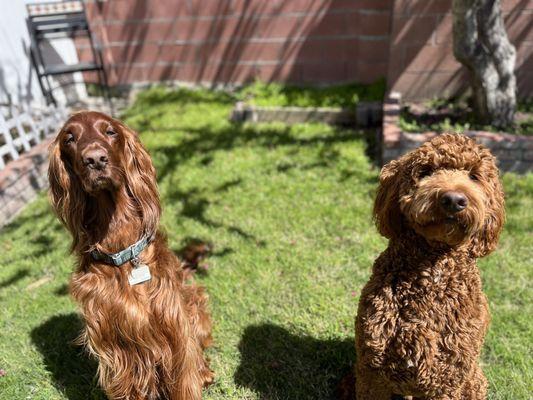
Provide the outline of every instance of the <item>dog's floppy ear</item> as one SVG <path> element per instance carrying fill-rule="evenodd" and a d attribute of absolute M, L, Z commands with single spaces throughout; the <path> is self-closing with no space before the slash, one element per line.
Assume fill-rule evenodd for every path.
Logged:
<path fill-rule="evenodd" d="M 76 248 L 80 242 L 81 238 L 85 233 L 82 221 L 85 211 L 85 195 L 81 187 L 81 184 L 69 166 L 62 157 L 58 135 L 50 147 L 49 158 L 48 176 L 50 185 L 49 194 L 51 204 L 60 221 L 65 225 L 72 235 L 73 239 L 72 250 Z"/>
<path fill-rule="evenodd" d="M 484 189 L 487 194 L 487 208 L 485 220 L 482 228 L 474 237 L 472 241 L 473 246 L 471 250 L 476 257 L 482 257 L 487 255 L 493 251 L 496 247 L 505 221 L 505 214 L 504 195 L 502 185 L 499 179 L 498 169 L 495 163 L 494 157 L 492 155 L 486 157 L 483 170 L 486 171 L 486 177 L 483 179 Z"/>
<path fill-rule="evenodd" d="M 156 173 L 150 157 L 146 150 L 139 140 L 137 133 L 132 130 L 120 121 L 115 121 L 120 128 L 125 139 L 124 155 L 125 169 L 125 173 L 128 189 L 131 193 L 132 197 L 136 200 L 142 213 L 143 229 L 146 234 L 151 234 L 156 232 L 158 225 L 161 211 L 156 178 Z"/>
<path fill-rule="evenodd" d="M 401 231 L 402 219 L 399 202 L 400 177 L 401 169 L 399 160 L 393 160 L 384 166 L 381 171 L 379 179 L 379 184 L 374 205 L 373 214 L 379 233 L 387 238 L 391 239 L 399 236 Z"/>

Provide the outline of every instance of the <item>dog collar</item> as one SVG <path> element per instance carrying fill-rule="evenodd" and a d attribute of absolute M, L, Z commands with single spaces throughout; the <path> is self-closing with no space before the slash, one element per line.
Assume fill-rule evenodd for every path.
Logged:
<path fill-rule="evenodd" d="M 90 252 L 93 259 L 97 261 L 103 261 L 107 263 L 112 264 L 116 266 L 120 266 L 125 263 L 133 260 L 134 264 L 136 262 L 139 255 L 147 246 L 153 239 L 153 235 L 145 236 L 135 243 L 129 246 L 125 249 L 119 252 L 111 254 L 101 252 L 95 249 Z"/>

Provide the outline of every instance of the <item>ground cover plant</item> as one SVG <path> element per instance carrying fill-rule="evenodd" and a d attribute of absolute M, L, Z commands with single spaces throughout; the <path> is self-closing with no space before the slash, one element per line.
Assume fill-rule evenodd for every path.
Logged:
<path fill-rule="evenodd" d="M 257 106 L 275 106 L 286 107 L 290 106 L 303 107 L 336 107 L 349 108 L 354 107 L 359 101 L 382 101 L 386 90 L 386 84 L 384 80 L 379 80 L 374 83 L 369 85 L 354 83 L 320 88 L 316 87 L 289 86 L 276 83 L 267 83 L 258 81 L 239 90 L 236 94 L 239 99 Z"/>
<path fill-rule="evenodd" d="M 366 155 L 367 145 L 364 132 L 338 129 L 318 124 L 287 126 L 281 124 L 235 125 L 227 121 L 236 96 L 208 91 L 154 89 L 143 93 L 125 115 L 125 122 L 137 129 L 155 161 L 164 210 L 162 223 L 167 232 L 171 248 L 178 252 L 193 239 L 213 243 L 213 253 L 202 262 L 195 278 L 209 290 L 214 326 L 215 345 L 208 353 L 217 376 L 216 383 L 205 392 L 205 399 L 332 399 L 335 386 L 354 361 L 354 318 L 359 292 L 368 277 L 373 260 L 386 245 L 373 226 L 370 214 L 379 171 Z M 94 378 L 97 365 L 72 343 L 81 328 L 75 305 L 68 297 L 66 285 L 75 260 L 68 255 L 69 237 L 52 214 L 44 194 L 0 233 L 0 368 L 6 373 L 0 377 L 0 399 L 104 399 Z M 479 262 L 492 313 L 492 323 L 483 351 L 482 364 L 490 383 L 490 399 L 529 399 L 533 389 L 533 366 L 530 356 L 533 333 L 531 284 L 532 278 L 533 175 L 504 174 L 508 219 L 498 251 Z"/>
<path fill-rule="evenodd" d="M 409 103 L 405 104 L 401 111 L 400 120 L 400 126 L 403 131 L 417 133 L 432 131 L 441 133 L 444 132 L 457 132 L 462 133 L 469 130 L 478 130 L 494 132 L 503 132 L 520 135 L 533 135 L 533 100 L 527 100 L 519 102 L 515 116 L 515 121 L 513 125 L 508 127 L 504 130 L 488 125 L 479 124 L 476 120 L 472 109 L 464 99 L 437 99 L 432 101 L 421 103 Z"/>

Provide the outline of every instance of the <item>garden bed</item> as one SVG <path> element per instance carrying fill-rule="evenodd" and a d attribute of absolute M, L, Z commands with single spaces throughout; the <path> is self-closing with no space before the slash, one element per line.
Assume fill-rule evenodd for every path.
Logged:
<path fill-rule="evenodd" d="M 380 125 L 382 120 L 382 102 L 385 91 L 385 84 L 383 80 L 370 85 L 352 84 L 320 88 L 308 87 L 285 86 L 280 84 L 256 82 L 239 90 L 236 95 L 238 100 L 231 114 L 232 121 L 239 122 L 281 122 L 289 124 L 304 123 L 325 123 L 330 125 L 368 127 Z"/>
<path fill-rule="evenodd" d="M 418 110 L 418 121 L 427 121 L 422 123 L 411 123 L 411 129 L 405 129 L 408 122 L 407 115 L 414 115 L 412 111 L 408 114 L 404 111 L 402 116 L 401 94 L 397 93 L 392 93 L 383 105 L 383 125 L 381 161 L 384 164 L 398 157 L 419 146 L 444 131 L 461 133 L 474 138 L 480 143 L 489 148 L 496 157 L 500 170 L 522 173 L 533 171 L 533 136 L 490 131 L 485 126 L 483 130 L 476 130 L 477 126 L 465 122 L 465 113 L 458 110 L 450 109 L 440 114 L 427 112 L 422 109 Z M 516 132 L 530 132 L 530 117 L 528 113 L 522 112 L 518 117 Z M 418 132 L 412 127 L 419 127 L 423 130 Z M 425 130 L 433 128 L 437 130 Z M 449 118 L 454 115 L 454 119 Z"/>
<path fill-rule="evenodd" d="M 382 121 L 382 102 L 360 102 L 351 109 L 347 109 L 335 107 L 295 107 L 255 106 L 241 102 L 237 102 L 231 114 L 231 120 L 234 122 L 252 122 L 256 123 L 271 122 L 282 122 L 287 124 L 310 123 L 323 123 L 333 125 L 343 126 L 369 127 L 378 126 Z"/>

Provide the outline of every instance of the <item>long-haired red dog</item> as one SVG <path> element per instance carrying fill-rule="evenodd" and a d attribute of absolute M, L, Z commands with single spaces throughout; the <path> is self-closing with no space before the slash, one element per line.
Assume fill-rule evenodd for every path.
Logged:
<path fill-rule="evenodd" d="M 51 147 L 49 174 L 51 201 L 58 216 L 73 236 L 72 249 L 79 261 L 70 283 L 71 293 L 80 306 L 85 322 L 82 340 L 99 362 L 98 370 L 100 383 L 110 399 L 185 399 L 201 399 L 203 387 L 214 379 L 202 351 L 211 343 L 211 320 L 206 308 L 207 298 L 202 288 L 184 282 L 186 275 L 175 255 L 168 249 L 165 237 L 158 230 L 160 207 L 154 167 L 149 156 L 134 132 L 118 121 L 98 112 L 81 112 L 74 115 L 65 123 Z"/>

